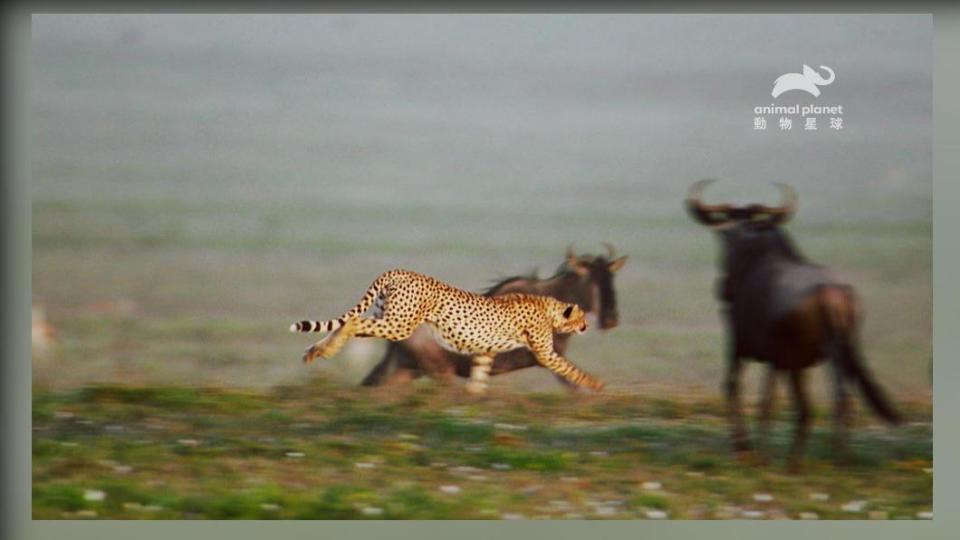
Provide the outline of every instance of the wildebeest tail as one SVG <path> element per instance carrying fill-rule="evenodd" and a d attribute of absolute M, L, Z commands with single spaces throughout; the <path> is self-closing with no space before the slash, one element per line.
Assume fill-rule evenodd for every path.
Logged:
<path fill-rule="evenodd" d="M 894 408 L 882 388 L 876 383 L 856 345 L 857 308 L 856 299 L 850 286 L 824 286 L 819 292 L 820 298 L 820 305 L 824 312 L 832 342 L 832 360 L 840 363 L 841 370 L 848 379 L 857 382 L 868 404 L 877 415 L 894 425 L 901 423 L 901 416 Z"/>
<path fill-rule="evenodd" d="M 874 411 L 885 420 L 894 425 L 900 424 L 902 420 L 901 416 L 893 407 L 885 392 L 875 381 L 864 365 L 858 351 L 852 346 L 848 344 L 843 349 L 844 357 L 848 359 L 848 368 L 859 383 L 868 403 Z"/>
<path fill-rule="evenodd" d="M 379 276 L 367 290 L 365 294 L 358 304 L 338 318 L 325 321 L 308 320 L 304 320 L 293 323 L 290 327 L 290 332 L 330 332 L 341 328 L 347 320 L 360 316 L 368 310 L 376 299 L 387 286 L 391 279 L 390 271 Z"/>

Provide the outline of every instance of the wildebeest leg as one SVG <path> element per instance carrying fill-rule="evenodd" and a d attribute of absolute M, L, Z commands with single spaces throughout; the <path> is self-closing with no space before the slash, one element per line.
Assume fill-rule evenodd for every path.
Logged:
<path fill-rule="evenodd" d="M 484 394 L 487 388 L 487 382 L 489 378 L 489 374 L 493 363 L 493 357 L 485 355 L 473 356 L 470 378 L 466 386 L 467 391 L 473 394 Z"/>
<path fill-rule="evenodd" d="M 794 369 L 789 372 L 792 393 L 797 409 L 796 428 L 788 459 L 787 467 L 789 472 L 796 473 L 801 471 L 809 428 L 810 418 L 810 409 L 805 386 L 805 374 L 803 369 Z"/>
<path fill-rule="evenodd" d="M 834 409 L 834 457 L 839 462 L 845 462 L 848 457 L 847 442 L 851 420 L 850 410 L 851 404 L 851 398 L 848 391 L 847 384 L 848 376 L 839 358 L 831 358 L 831 365 L 834 382 L 834 398 L 835 402 Z M 840 350 L 835 352 L 840 355 Z"/>
<path fill-rule="evenodd" d="M 402 345 L 396 342 L 389 342 L 383 357 L 379 363 L 371 370 L 361 383 L 362 386 L 378 386 L 383 385 L 392 374 L 398 369 L 399 359 L 398 357 L 403 354 Z"/>
<path fill-rule="evenodd" d="M 400 342 L 389 342 L 382 360 L 377 364 L 363 380 L 361 386 L 378 386 L 407 382 L 425 375 L 430 377 L 442 383 L 450 383 L 454 374 L 454 366 L 448 362 L 444 351 L 432 342 L 425 343 L 410 339 Z"/>
<path fill-rule="evenodd" d="M 740 453 L 751 449 L 741 408 L 739 383 L 741 364 L 741 358 L 735 353 L 735 346 L 731 344 L 728 356 L 724 384 L 724 388 L 727 404 L 728 419 L 731 426 L 734 451 Z"/>
<path fill-rule="evenodd" d="M 413 369 L 404 368 L 400 367 L 389 374 L 382 382 L 382 386 L 402 385 L 407 383 L 424 375 L 421 371 Z"/>
<path fill-rule="evenodd" d="M 768 448 L 769 434 L 773 409 L 776 398 L 776 387 L 777 379 L 779 372 L 771 363 L 768 368 L 761 390 L 761 399 L 759 405 L 759 413 L 760 411 L 757 439 L 757 447 L 763 462 L 768 462 L 770 453 Z"/>

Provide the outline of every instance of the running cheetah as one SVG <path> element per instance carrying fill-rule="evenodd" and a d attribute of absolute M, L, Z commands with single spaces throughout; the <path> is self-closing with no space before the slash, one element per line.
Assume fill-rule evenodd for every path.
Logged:
<path fill-rule="evenodd" d="M 553 351 L 553 333 L 584 333 L 587 328 L 585 314 L 576 304 L 564 303 L 550 297 L 516 293 L 495 297 L 486 297 L 455 288 L 429 276 L 410 271 L 397 269 L 383 273 L 376 279 L 356 306 L 337 319 L 326 321 L 299 321 L 290 326 L 292 332 L 333 332 L 306 350 L 303 361 L 309 363 L 318 357 L 329 358 L 336 354 L 351 337 L 379 337 L 395 341 L 406 339 L 422 323 L 429 324 L 439 342 L 446 348 L 457 353 L 474 355 L 473 368 L 481 377 L 488 373 L 495 354 L 521 347 L 527 347 L 542 365 L 576 385 L 600 391 L 604 383 Z M 372 318 L 361 317 L 373 305 Z"/>

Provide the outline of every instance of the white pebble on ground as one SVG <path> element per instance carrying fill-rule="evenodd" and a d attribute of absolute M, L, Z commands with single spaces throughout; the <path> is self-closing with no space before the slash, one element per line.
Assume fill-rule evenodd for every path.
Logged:
<path fill-rule="evenodd" d="M 863 500 L 854 500 L 842 505 L 842 510 L 853 513 L 861 512 L 866 508 L 867 502 Z"/>
<path fill-rule="evenodd" d="M 100 490 L 85 490 L 84 495 L 84 500 L 88 501 L 99 502 L 103 501 L 106 497 L 106 493 Z"/>

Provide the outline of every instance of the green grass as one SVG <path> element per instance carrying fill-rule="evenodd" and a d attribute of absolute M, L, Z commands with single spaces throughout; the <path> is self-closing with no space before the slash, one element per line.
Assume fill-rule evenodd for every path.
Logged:
<path fill-rule="evenodd" d="M 672 518 L 723 517 L 721 507 L 754 508 L 753 493 L 771 493 L 776 501 L 764 507 L 795 517 L 802 511 L 817 511 L 822 518 L 863 518 L 865 513 L 846 513 L 839 507 L 849 500 L 866 499 L 871 508 L 909 517 L 932 506 L 932 448 L 929 410 L 910 412 L 911 425 L 893 430 L 861 420 L 852 440 L 853 460 L 839 469 L 831 460 L 829 427 L 818 422 L 813 432 L 805 475 L 788 476 L 781 465 L 791 425 L 778 420 L 772 436 L 772 465 L 743 464 L 731 456 L 724 418 L 715 412 L 677 419 L 656 414 L 665 401 L 629 395 L 565 396 L 494 394 L 480 398 L 467 397 L 459 387 L 424 386 L 398 391 L 348 389 L 318 378 L 305 385 L 258 392 L 202 388 L 102 386 L 64 392 L 34 391 L 33 514 L 36 519 L 90 516 L 92 510 L 97 518 L 302 519 L 485 519 L 515 512 L 526 516 L 642 517 L 648 509 L 666 510 Z M 677 410 L 710 409 L 696 403 L 677 401 Z M 830 502 L 810 501 L 810 492 L 830 493 Z M 103 501 L 89 500 L 83 495 L 90 490 L 105 492 Z M 661 491 L 644 490 L 645 481 L 661 482 Z M 632 406 L 638 412 L 626 421 L 621 413 Z M 590 421 L 583 420 L 582 410 L 590 411 Z"/>

